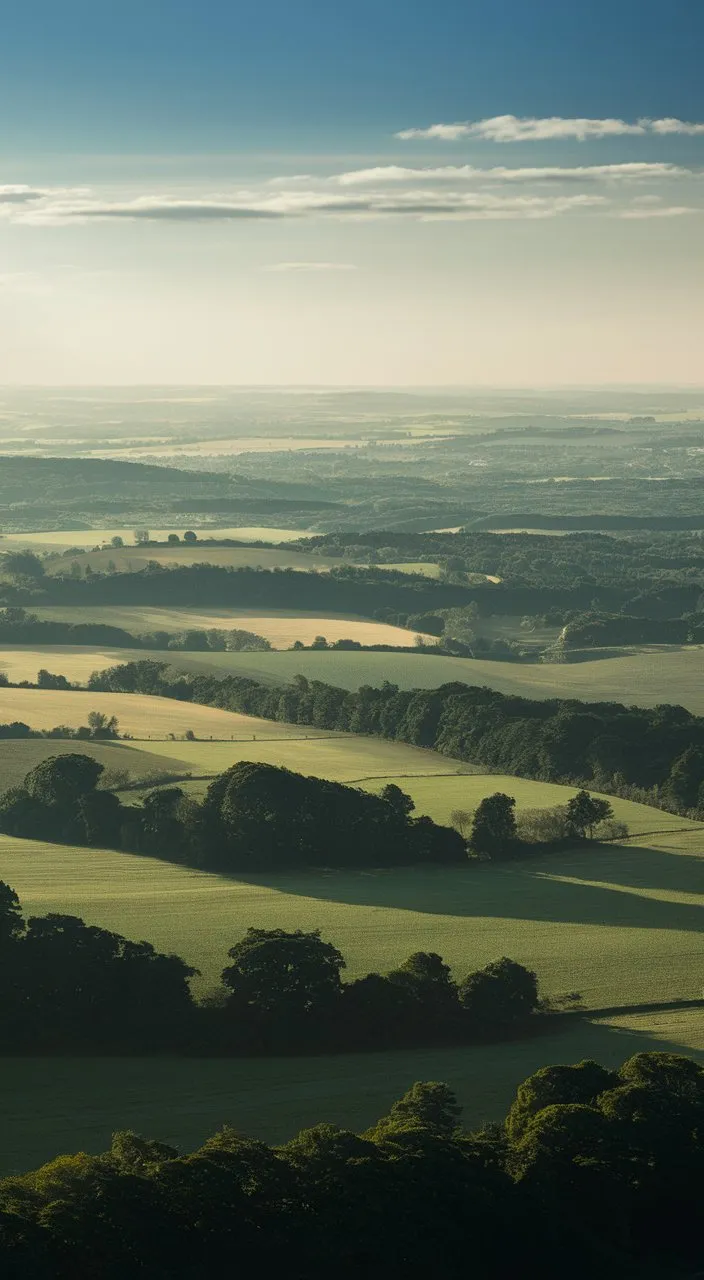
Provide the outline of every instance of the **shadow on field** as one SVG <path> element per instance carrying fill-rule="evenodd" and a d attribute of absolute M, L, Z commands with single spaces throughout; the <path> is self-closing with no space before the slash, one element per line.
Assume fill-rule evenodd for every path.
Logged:
<path fill-rule="evenodd" d="M 94 1153 L 108 1149 L 114 1129 L 128 1128 L 192 1151 L 225 1122 L 247 1135 L 276 1143 L 285 1142 L 303 1127 L 324 1121 L 361 1131 L 381 1116 L 417 1080 L 445 1080 L 456 1092 L 463 1109 L 462 1122 L 467 1129 L 504 1118 L 519 1083 L 546 1063 L 572 1063 L 590 1057 L 613 1069 L 640 1051 L 684 1052 L 703 1062 L 704 1054 L 670 1039 L 581 1020 L 529 1039 L 473 1047 L 294 1058 L 245 1059 L 107 1058 L 0 1058 L 0 1127 L 4 1135 L 0 1155 L 0 1176 L 21 1172 L 69 1151 L 83 1150 Z"/>
<path fill-rule="evenodd" d="M 275 873 L 260 877 L 240 875 L 236 879 L 251 884 L 264 885 L 284 893 L 348 904 L 442 915 L 492 917 L 644 929 L 659 929 L 701 932 L 704 919 L 699 905 L 641 896 L 640 891 L 695 894 L 701 890 L 704 877 L 704 860 L 690 855 L 668 853 L 655 848 L 603 847 L 591 856 L 581 853 L 520 864 L 466 866 L 462 868 L 410 868 L 384 870 Z"/>

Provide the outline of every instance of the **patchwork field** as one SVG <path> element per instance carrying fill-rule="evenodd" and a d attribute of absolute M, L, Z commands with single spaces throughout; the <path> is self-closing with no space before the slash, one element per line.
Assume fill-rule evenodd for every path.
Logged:
<path fill-rule="evenodd" d="M 192 1151 L 226 1122 L 244 1134 L 275 1143 L 286 1141 L 303 1127 L 322 1121 L 361 1131 L 385 1113 L 415 1080 L 447 1080 L 463 1106 L 462 1122 L 468 1129 L 503 1118 L 520 1082 L 544 1064 L 594 1059 L 612 1068 L 644 1049 L 683 1052 L 704 1062 L 702 1009 L 580 1023 L 532 1039 L 494 1046 L 286 1059 L 226 1060 L 130 1059 L 0 1058 L 0 1127 L 4 1135 L 0 1153 L 0 1176 L 25 1171 L 62 1153 L 80 1150 L 96 1153 L 108 1148 L 113 1130 L 124 1127 Z"/>
<path fill-rule="evenodd" d="M 632 705 L 650 706 L 665 702 L 683 705 L 696 714 L 704 714 L 704 646 L 652 646 L 607 657 L 599 655 L 569 664 L 512 663 L 428 655 L 414 649 L 415 634 L 399 628 L 385 628 L 394 634 L 393 644 L 409 643 L 408 653 L 366 653 L 339 651 L 216 653 L 163 651 L 140 654 L 132 650 L 54 646 L 31 648 L 0 646 L 0 668 L 14 679 L 34 678 L 40 665 L 84 682 L 95 668 L 145 655 L 166 661 L 180 670 L 213 674 L 238 674 L 272 684 L 288 684 L 299 674 L 350 689 L 366 684 L 380 686 L 385 679 L 404 688 L 432 688 L 460 680 L 472 685 L 486 685 L 504 693 L 533 698 L 575 698 L 587 701 L 617 701 Z M 224 626 L 223 615 L 233 617 L 232 611 L 205 614 L 187 610 L 148 610 L 106 606 L 90 610 L 90 620 L 111 620 L 135 630 L 149 631 L 166 624 L 151 620 L 170 612 L 183 630 L 186 618 L 208 617 L 214 626 Z M 51 616 L 88 621 L 87 613 L 55 607 Z M 321 631 L 330 641 L 334 638 L 328 618 L 317 618 Z M 362 622 L 360 627 L 383 628 L 384 624 Z M 242 612 L 239 625 L 256 616 Z M 346 635 L 354 623 L 348 619 Z M 38 612 L 50 617 L 46 608 Z"/>
<path fill-rule="evenodd" d="M 48 562 L 46 567 L 49 574 L 65 574 L 74 560 L 84 569 L 89 564 L 94 571 L 107 570 L 109 561 L 114 563 L 116 569 L 121 572 L 139 571 L 151 560 L 167 567 L 207 563 L 220 566 L 233 567 L 274 568 L 321 572 L 343 563 L 341 559 L 327 558 L 292 549 L 268 547 L 232 547 L 210 546 L 205 543 L 183 544 L 122 548 L 109 548 L 82 553 Z"/>
<path fill-rule="evenodd" d="M 168 699 L 135 694 L 96 693 L 84 690 L 60 691 L 0 687 L 0 723 L 21 721 L 33 729 L 46 729 L 60 725 L 75 727 L 86 724 L 88 714 L 94 710 L 118 717 L 120 733 L 140 738 L 166 739 L 175 736 L 182 736 L 190 729 L 198 738 L 229 739 L 252 738 L 253 734 L 275 737 L 301 736 L 301 728 L 273 721 L 261 720 L 210 707 Z M 317 736 L 324 736 L 325 731 L 315 730 Z"/>
<path fill-rule="evenodd" d="M 87 550 L 109 543 L 116 535 L 123 539 L 126 549 L 135 549 L 134 527 L 121 527 L 3 533 L 0 537 L 0 549 L 11 549 L 6 544 L 30 548 L 39 551 L 63 551 L 69 548 L 81 547 Z M 167 528 L 150 529 L 151 538 L 157 541 L 166 541 L 170 533 L 178 533 L 181 538 L 187 528 L 194 530 L 200 538 L 233 539 L 247 542 L 258 541 L 277 543 L 295 540 L 309 536 L 306 531 L 266 526 L 204 526 L 192 525 L 173 525 Z"/>
<path fill-rule="evenodd" d="M 189 772 L 183 765 L 154 751 L 147 753 L 121 742 L 81 741 L 54 739 L 40 739 L 18 740 L 0 739 L 0 794 L 11 787 L 20 784 L 27 773 L 43 760 L 49 757 L 78 751 L 95 759 L 107 770 L 127 770 L 135 780 L 142 779 L 146 782 L 169 773 L 178 774 Z"/>
<path fill-rule="evenodd" d="M 546 994 L 580 990 L 589 1008 L 699 996 L 704 955 L 701 908 L 704 864 L 701 832 L 688 825 L 677 834 L 645 836 L 622 845 L 594 847 L 502 866 L 487 864 L 447 869 L 417 868 L 387 871 L 280 872 L 258 877 L 221 877 L 114 851 L 74 848 L 0 837 L 0 877 L 17 890 L 28 913 L 69 912 L 137 939 L 147 938 L 164 951 L 176 951 L 201 970 L 200 991 L 216 982 L 229 948 L 248 926 L 319 929 L 346 955 L 349 975 L 388 970 L 416 949 L 440 952 L 460 975 L 504 954 L 536 969 Z"/>
<path fill-rule="evenodd" d="M 330 642 L 341 639 L 353 639 L 364 645 L 384 644 L 414 648 L 417 632 L 348 614 L 331 613 L 324 615 L 315 612 L 294 610 L 202 609 L 195 607 L 93 606 L 83 609 L 60 606 L 47 606 L 34 611 L 42 618 L 78 623 L 101 623 L 121 627 L 133 634 L 162 630 L 176 632 L 188 629 L 246 629 L 265 636 L 277 650 L 289 648 L 296 640 L 309 645 L 321 634 Z M 433 644 L 433 638 L 426 636 L 424 640 Z"/>

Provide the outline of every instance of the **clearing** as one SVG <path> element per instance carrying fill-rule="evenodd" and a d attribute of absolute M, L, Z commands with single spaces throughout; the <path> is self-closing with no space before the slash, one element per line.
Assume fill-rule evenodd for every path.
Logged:
<path fill-rule="evenodd" d="M 415 1080 L 441 1080 L 451 1084 L 464 1108 L 462 1123 L 468 1128 L 503 1119 L 519 1083 L 546 1063 L 575 1062 L 590 1057 L 613 1069 L 635 1053 L 650 1049 L 687 1054 L 704 1062 L 701 1009 L 578 1022 L 531 1039 L 489 1046 L 305 1058 L 248 1060 L 149 1058 L 8 1058 L 0 1060 L 1 1176 L 26 1171 L 61 1154 L 80 1150 L 97 1153 L 108 1149 L 113 1131 L 124 1127 L 192 1151 L 225 1123 L 240 1132 L 276 1144 L 287 1140 L 303 1127 L 324 1121 L 360 1132 L 388 1110 Z"/>

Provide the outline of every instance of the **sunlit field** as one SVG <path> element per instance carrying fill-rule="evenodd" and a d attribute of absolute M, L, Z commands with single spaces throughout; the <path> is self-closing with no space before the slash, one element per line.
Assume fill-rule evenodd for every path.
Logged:
<path fill-rule="evenodd" d="M 119 527 L 3 533 L 0 537 L 0 549 L 6 548 L 6 544 L 31 547 L 36 550 L 51 551 L 79 547 L 89 550 L 110 543 L 112 538 L 117 536 L 122 538 L 126 548 L 137 550 L 134 527 L 120 526 Z M 306 531 L 293 529 L 263 526 L 216 526 L 192 524 L 187 526 L 180 524 L 163 528 L 149 528 L 150 538 L 156 541 L 166 541 L 170 533 L 177 533 L 181 538 L 186 528 L 194 530 L 200 539 L 234 539 L 244 541 L 263 541 L 275 543 L 295 540 L 309 536 Z"/>
<path fill-rule="evenodd" d="M 204 609 L 196 607 L 162 607 L 109 605 L 78 608 L 67 606 L 46 606 L 35 611 L 42 618 L 73 622 L 102 623 L 123 628 L 134 635 L 160 630 L 172 632 L 194 629 L 244 629 L 266 637 L 275 648 L 289 648 L 297 640 L 309 645 L 318 636 L 323 635 L 330 642 L 341 639 L 353 639 L 364 645 L 382 644 L 399 647 L 415 647 L 417 632 L 352 615 L 334 613 L 326 614 L 293 610 Z M 434 637 L 424 636 L 426 643 L 434 643 Z"/>

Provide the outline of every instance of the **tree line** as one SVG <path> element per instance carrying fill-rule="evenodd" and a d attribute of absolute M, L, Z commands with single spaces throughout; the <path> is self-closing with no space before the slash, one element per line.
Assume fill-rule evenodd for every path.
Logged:
<path fill-rule="evenodd" d="M 0 643 L 15 645 L 104 645 L 131 648 L 207 651 L 230 651 L 269 650 L 272 646 L 266 638 L 245 629 L 202 629 L 190 628 L 177 633 L 161 630 L 135 635 L 120 627 L 101 623 L 74 623 L 51 619 L 43 619 L 19 606 L 9 606 L 0 610 Z"/>
<path fill-rule="evenodd" d="M 388 738 L 435 750 L 458 759 L 482 765 L 491 771 L 529 778 L 590 786 L 597 790 L 627 795 L 637 790 L 637 799 L 679 812 L 697 812 L 704 808 L 704 720 L 678 705 L 660 704 L 649 709 L 610 702 L 584 703 L 574 699 L 533 700 L 455 681 L 430 690 L 403 690 L 391 683 L 350 691 L 299 675 L 290 686 L 269 686 L 245 677 L 184 676 L 171 673 L 166 664 L 150 661 L 118 665 L 93 674 L 87 686 L 95 691 L 142 692 L 207 704 L 272 720 Z"/>
<path fill-rule="evenodd" d="M 549 1003 L 539 1001 L 537 974 L 505 956 L 455 981 L 447 964 L 436 953 L 416 952 L 387 974 L 371 973 L 349 982 L 341 978 L 346 964 L 342 953 L 316 931 L 250 928 L 230 949 L 219 987 L 201 1001 L 194 1000 L 189 983 L 198 972 L 177 955 L 162 955 L 148 942 L 135 942 L 70 915 L 52 913 L 25 921 L 16 892 L 0 881 L 0 1005 L 4 1052 L 166 1052 L 182 1054 L 266 1055 L 326 1051 L 360 1051 L 488 1041 L 530 1033 L 550 1011 Z"/>
<path fill-rule="evenodd" d="M 241 761 L 212 780 L 201 803 L 177 787 L 155 789 L 146 795 L 141 806 L 123 805 L 115 793 L 97 787 L 105 766 L 90 756 L 69 753 L 46 758 L 26 774 L 22 783 L 0 794 L 0 831 L 18 837 L 93 846 L 116 847 L 207 870 L 219 872 L 259 872 L 274 869 L 312 867 L 387 867 L 417 864 L 448 865 L 466 863 L 467 843 L 455 829 L 437 824 L 426 816 L 412 817 L 413 800 L 392 783 L 378 795 L 324 779 L 308 777 L 278 766 Z"/>
<path fill-rule="evenodd" d="M 503 1123 L 473 1133 L 462 1129 L 459 1101 L 447 1084 L 418 1081 L 361 1135 L 323 1121 L 272 1147 L 225 1126 L 193 1153 L 182 1154 L 172 1145 L 125 1130 L 116 1132 L 108 1152 L 61 1156 L 39 1169 L 0 1181 L 0 1264 L 8 1280 L 87 1280 L 98 1275 L 107 1280 L 190 1280 L 233 1272 L 291 1276 L 296 1280 L 356 1280 L 361 1274 L 376 1280 L 463 1280 L 469 1273 L 490 1280 L 522 1275 L 581 1280 L 669 1280 L 693 1276 L 701 1260 L 700 1210 L 704 1155 L 704 1067 L 673 1053 L 639 1052 L 614 1071 L 591 1061 L 542 1068 L 522 1083 Z"/>

